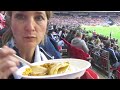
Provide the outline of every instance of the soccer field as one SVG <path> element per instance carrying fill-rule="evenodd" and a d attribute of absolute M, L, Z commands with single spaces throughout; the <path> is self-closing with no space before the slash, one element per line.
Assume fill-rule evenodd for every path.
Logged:
<path fill-rule="evenodd" d="M 118 40 L 118 44 L 120 47 L 120 26 L 112 25 L 114 26 L 81 26 L 81 27 L 86 29 L 87 30 L 94 31 L 95 29 L 96 33 L 106 36 L 110 37 L 110 31 L 111 33 L 111 38 L 119 39 Z"/>

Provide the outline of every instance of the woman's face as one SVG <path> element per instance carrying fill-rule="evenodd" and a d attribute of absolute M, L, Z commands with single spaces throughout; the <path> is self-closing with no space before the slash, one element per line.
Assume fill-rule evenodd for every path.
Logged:
<path fill-rule="evenodd" d="M 38 44 L 43 40 L 46 33 L 47 25 L 47 19 L 46 12 L 44 11 L 14 11 L 12 12 L 11 23 L 11 29 L 13 33 L 14 38 L 17 46 L 24 47 L 28 48 L 33 47 L 34 47 Z"/>

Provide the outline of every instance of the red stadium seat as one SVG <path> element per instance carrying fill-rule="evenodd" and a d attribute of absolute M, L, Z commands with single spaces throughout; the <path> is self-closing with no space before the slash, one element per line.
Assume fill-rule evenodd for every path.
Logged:
<path fill-rule="evenodd" d="M 116 71 L 116 75 L 115 75 L 117 79 L 120 79 L 120 67 L 118 67 Z"/>
<path fill-rule="evenodd" d="M 62 50 L 62 46 L 58 46 L 58 50 L 61 51 Z"/>
<path fill-rule="evenodd" d="M 87 60 L 87 59 L 89 56 L 90 55 L 86 53 L 81 49 L 77 48 L 71 45 L 70 51 L 70 55 L 72 58 L 76 58 L 80 59 Z"/>
<path fill-rule="evenodd" d="M 97 73 L 93 70 L 89 68 L 90 69 L 87 69 L 85 73 L 81 78 L 82 79 L 99 79 L 99 77 Z"/>
<path fill-rule="evenodd" d="M 71 45 L 68 41 L 63 38 L 61 38 L 67 46 L 67 50 L 69 57 L 70 55 L 71 49 Z"/>
<path fill-rule="evenodd" d="M 76 47 L 71 45 L 69 42 L 62 38 L 62 39 L 67 46 L 67 48 L 69 55 L 71 58 L 75 58 L 79 59 L 88 60 L 88 58 L 91 56 L 85 52 L 81 49 L 80 48 L 76 48 Z"/>

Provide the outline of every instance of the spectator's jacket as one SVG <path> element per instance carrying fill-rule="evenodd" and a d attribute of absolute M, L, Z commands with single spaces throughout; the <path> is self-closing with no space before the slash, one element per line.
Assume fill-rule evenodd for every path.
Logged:
<path fill-rule="evenodd" d="M 114 65 L 118 60 L 113 49 L 109 48 L 105 48 L 103 49 L 109 52 L 109 55 L 110 63 L 113 67 L 113 63 Z"/>
<path fill-rule="evenodd" d="M 119 63 L 120 61 L 120 53 L 117 51 L 115 51 L 115 54 L 118 60 Z"/>
<path fill-rule="evenodd" d="M 50 59 L 54 57 L 54 59 L 57 59 L 62 58 L 58 49 L 58 45 L 57 44 L 53 39 L 48 36 L 47 36 L 45 40 L 44 45 L 40 45 L 40 50 L 45 54 L 48 59 Z"/>

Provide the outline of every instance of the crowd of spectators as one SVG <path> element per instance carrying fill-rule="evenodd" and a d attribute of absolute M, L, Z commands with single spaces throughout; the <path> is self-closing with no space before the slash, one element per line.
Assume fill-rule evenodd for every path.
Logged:
<path fill-rule="evenodd" d="M 0 11 L 0 30 L 4 28 L 5 26 L 5 12 L 4 11 Z"/>
<path fill-rule="evenodd" d="M 110 18 L 106 17 L 101 17 L 97 16 L 99 17 L 84 16 L 62 16 L 56 15 L 58 16 L 54 15 L 56 16 L 52 17 L 50 23 L 51 21 L 51 24 L 59 25 L 60 27 L 64 25 L 67 25 L 71 27 L 82 25 L 86 25 L 95 26 L 95 25 L 108 26 L 109 25 L 108 20 Z"/>

